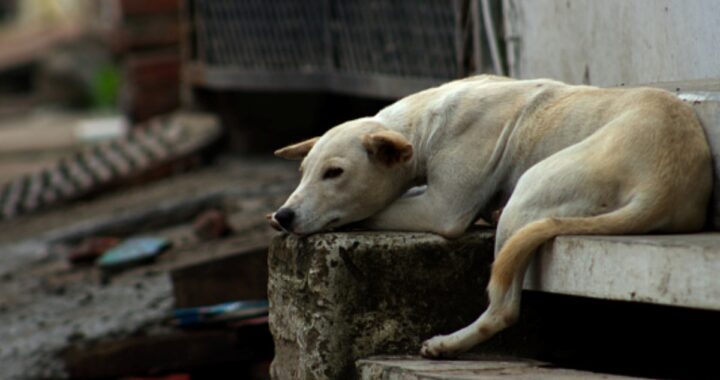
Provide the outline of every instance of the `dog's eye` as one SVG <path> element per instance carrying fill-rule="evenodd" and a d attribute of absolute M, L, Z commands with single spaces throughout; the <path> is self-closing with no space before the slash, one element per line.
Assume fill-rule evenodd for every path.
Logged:
<path fill-rule="evenodd" d="M 345 171 L 341 168 L 328 168 L 323 174 L 323 180 L 335 178 L 340 176 Z"/>

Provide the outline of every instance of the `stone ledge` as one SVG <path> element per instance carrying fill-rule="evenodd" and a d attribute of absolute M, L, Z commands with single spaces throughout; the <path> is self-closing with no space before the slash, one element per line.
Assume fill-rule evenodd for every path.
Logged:
<path fill-rule="evenodd" d="M 271 245 L 269 255 L 269 272 L 270 326 L 275 342 L 276 354 L 271 370 L 274 379 L 350 379 L 356 377 L 354 362 L 358 359 L 379 354 L 417 354 L 422 340 L 438 333 L 458 329 L 476 317 L 485 307 L 485 288 L 493 255 L 493 232 L 486 230 L 470 232 L 457 240 L 446 240 L 433 234 L 358 232 L 321 234 L 302 239 L 285 235 L 276 236 Z"/>
<path fill-rule="evenodd" d="M 720 311 L 720 251 L 720 233 L 705 233 L 703 234 L 636 236 L 562 236 L 544 245 L 528 271 L 524 289 L 613 300 L 633 301 Z"/>
<path fill-rule="evenodd" d="M 357 361 L 358 374 L 360 380 L 373 380 L 377 379 L 394 380 L 456 380 L 479 379 L 504 379 L 509 380 L 518 379 L 547 380 L 562 379 L 566 380 L 627 379 L 638 379 L 634 378 L 552 367 L 540 362 L 525 360 L 491 360 L 479 358 L 472 360 L 427 360 L 410 357 L 377 357 Z"/>

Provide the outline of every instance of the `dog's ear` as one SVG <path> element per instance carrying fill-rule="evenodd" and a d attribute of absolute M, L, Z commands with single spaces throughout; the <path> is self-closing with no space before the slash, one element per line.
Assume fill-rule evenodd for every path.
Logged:
<path fill-rule="evenodd" d="M 320 137 L 316 137 L 301 142 L 284 147 L 275 151 L 273 155 L 283 158 L 291 160 L 300 160 L 304 158 L 315 144 Z"/>
<path fill-rule="evenodd" d="M 396 132 L 388 130 L 384 130 L 379 132 L 371 133 L 364 135 L 362 139 L 362 143 L 365 148 L 372 157 L 389 166 L 406 162 L 413 156 L 413 146 L 404 136 Z"/>

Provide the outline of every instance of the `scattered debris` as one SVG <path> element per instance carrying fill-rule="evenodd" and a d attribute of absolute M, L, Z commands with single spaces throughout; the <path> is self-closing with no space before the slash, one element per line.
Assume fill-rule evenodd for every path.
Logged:
<path fill-rule="evenodd" d="M 0 241 L 0 324 L 12 327 L 0 330 L 0 339 L 5 347 L 0 350 L 0 378 L 11 380 L 65 378 L 88 379 L 189 373 L 194 378 L 265 378 L 273 350 L 267 322 L 263 318 L 212 324 L 201 328 L 179 329 L 171 323 L 175 309 L 219 304 L 233 300 L 254 300 L 267 298 L 267 244 L 272 233 L 267 227 L 262 213 L 286 197 L 297 179 L 297 172 L 293 166 L 271 160 L 220 158 L 216 165 L 170 178 L 54 209 L 40 215 L 28 215 L 12 221 L 1 222 L 5 231 Z M 103 281 L 104 271 L 97 267 L 69 267 L 67 249 L 91 237 L 122 237 L 145 236 L 164 237 L 174 245 L 151 263 L 112 274 L 112 281 Z M 177 231 L 193 235 L 193 219 L 205 211 L 217 209 L 223 212 L 235 231 L 231 236 L 207 241 L 173 239 Z"/>
<path fill-rule="evenodd" d="M 82 241 L 82 242 L 71 249 L 68 255 L 68 259 L 72 264 L 79 265 L 84 265 L 92 264 L 104 253 L 115 246 L 120 242 L 120 239 L 113 237 L 90 237 Z"/>
<path fill-rule="evenodd" d="M 231 229 L 228 223 L 227 217 L 225 213 L 215 209 L 204 212 L 197 217 L 193 225 L 193 230 L 196 237 L 201 240 L 211 240 L 226 236 L 231 233 Z"/>

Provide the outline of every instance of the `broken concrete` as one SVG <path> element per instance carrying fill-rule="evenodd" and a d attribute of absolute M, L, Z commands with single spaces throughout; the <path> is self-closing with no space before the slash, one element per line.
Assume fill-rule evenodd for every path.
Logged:
<path fill-rule="evenodd" d="M 318 234 L 303 239 L 282 234 L 273 240 L 269 255 L 269 272 L 270 326 L 274 337 L 276 353 L 271 370 L 274 379 L 349 379 L 356 376 L 355 360 L 377 354 L 416 354 L 422 341 L 433 335 L 462 327 L 477 316 L 486 305 L 485 288 L 493 255 L 493 233 L 486 230 L 470 232 L 457 240 L 448 240 L 433 234 L 388 232 L 359 232 Z"/>

